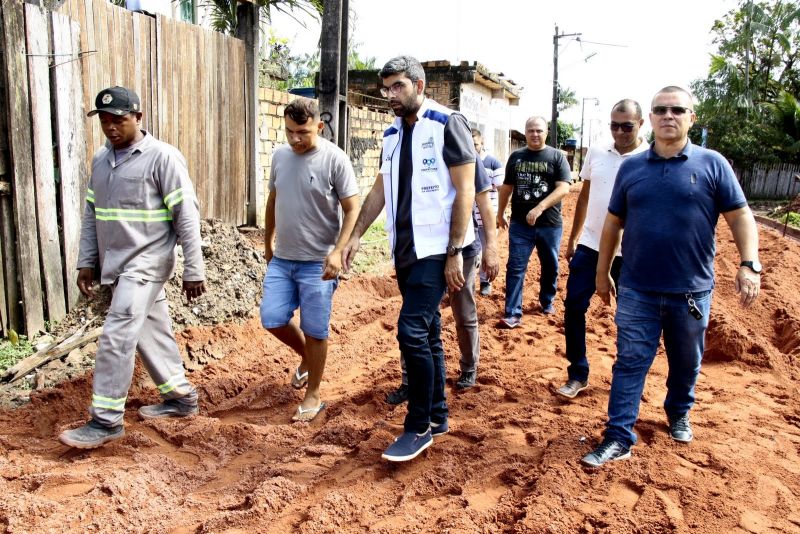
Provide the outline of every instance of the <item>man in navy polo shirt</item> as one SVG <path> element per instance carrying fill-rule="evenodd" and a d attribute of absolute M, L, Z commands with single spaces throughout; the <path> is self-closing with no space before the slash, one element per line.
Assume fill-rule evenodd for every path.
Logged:
<path fill-rule="evenodd" d="M 680 87 L 670 86 L 660 90 L 652 100 L 650 118 L 656 140 L 648 151 L 631 157 L 621 165 L 612 193 L 601 238 L 596 280 L 597 293 L 607 305 L 615 291 L 611 275 L 611 264 L 621 235 L 623 263 L 617 295 L 618 354 L 614 365 L 604 440 L 596 449 L 582 458 L 584 464 L 597 468 L 609 461 L 629 458 L 637 437 L 633 431 L 647 374 L 656 354 L 662 332 L 669 368 L 664 406 L 669 424 L 669 433 L 673 440 L 686 443 L 693 439 L 688 413 L 694 402 L 695 386 L 700 368 L 714 282 L 715 226 L 721 213 L 730 227 L 742 260 L 735 279 L 735 288 L 745 307 L 751 305 L 759 294 L 761 265 L 758 261 L 758 236 L 755 221 L 730 165 L 720 153 L 693 145 L 688 139 L 688 132 L 696 118 L 692 108 L 692 96 Z"/>

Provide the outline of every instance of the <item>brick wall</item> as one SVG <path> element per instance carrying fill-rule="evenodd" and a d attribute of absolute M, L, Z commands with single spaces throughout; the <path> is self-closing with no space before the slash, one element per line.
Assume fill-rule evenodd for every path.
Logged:
<path fill-rule="evenodd" d="M 372 110 L 365 108 L 349 107 L 349 126 L 350 130 L 349 153 L 359 185 L 360 192 L 363 199 L 369 191 L 380 168 L 380 159 L 383 135 L 383 131 L 389 126 L 394 119 L 393 114 Z"/>
<path fill-rule="evenodd" d="M 350 130 L 349 153 L 356 175 L 362 200 L 371 188 L 380 165 L 380 155 L 383 130 L 393 121 L 393 114 L 350 106 L 349 111 L 349 126 Z M 281 144 L 286 143 L 284 128 L 283 115 L 286 104 L 296 96 L 282 91 L 266 88 L 259 88 L 258 147 L 258 177 L 256 185 L 257 219 L 259 226 L 263 226 L 272 155 L 275 149 Z"/>
<path fill-rule="evenodd" d="M 460 84 L 472 81 L 469 71 L 462 72 L 451 68 L 447 61 L 433 61 L 422 63 L 426 76 L 426 86 L 425 93 L 427 97 L 433 99 L 438 103 L 452 109 L 459 109 Z M 362 71 L 356 71 L 350 70 L 348 74 L 348 90 L 357 94 L 369 97 L 385 104 L 386 100 L 380 93 L 381 85 L 378 70 Z"/>

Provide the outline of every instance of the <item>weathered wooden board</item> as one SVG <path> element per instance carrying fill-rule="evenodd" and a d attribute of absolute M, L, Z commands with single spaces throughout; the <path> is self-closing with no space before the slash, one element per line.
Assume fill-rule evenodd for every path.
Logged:
<path fill-rule="evenodd" d="M 84 114 L 83 89 L 80 65 L 77 56 L 80 50 L 79 25 L 64 14 L 52 13 L 53 52 L 59 60 L 53 70 L 55 109 L 54 119 L 58 151 L 58 164 L 60 172 L 61 225 L 62 229 L 64 264 L 64 278 L 67 297 L 68 310 L 72 308 L 78 300 L 80 294 L 75 281 L 83 201 L 88 181 L 86 163 L 87 151 L 83 118 Z"/>
<path fill-rule="evenodd" d="M 55 179 L 55 167 L 53 153 L 53 135 L 51 119 L 49 36 L 47 11 L 31 4 L 24 4 L 25 18 L 31 117 L 31 130 L 33 154 L 36 207 L 36 221 L 45 298 L 47 309 L 47 319 L 51 321 L 59 321 L 66 316 L 66 308 L 60 239 L 57 218 L 58 214 Z"/>
<path fill-rule="evenodd" d="M 25 333 L 32 334 L 44 328 L 44 314 L 36 222 L 36 196 L 32 152 L 29 88 L 24 25 L 23 5 L 15 0 L 0 0 L 2 4 L 3 38 L 6 53 L 5 72 L 8 85 L 9 141 L 12 165 L 13 208 L 17 237 L 17 261 L 24 315 Z"/>

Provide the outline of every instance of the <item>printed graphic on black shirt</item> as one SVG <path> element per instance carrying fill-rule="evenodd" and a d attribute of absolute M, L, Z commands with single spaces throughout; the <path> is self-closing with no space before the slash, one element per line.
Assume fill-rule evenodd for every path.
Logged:
<path fill-rule="evenodd" d="M 549 194 L 550 188 L 544 176 L 548 173 L 548 163 L 541 161 L 527 161 L 519 160 L 515 162 L 516 182 L 516 193 L 520 200 L 527 201 L 532 201 L 536 203 Z"/>
<path fill-rule="evenodd" d="M 505 169 L 506 173 L 504 184 L 514 187 L 511 202 L 511 220 L 523 224 L 527 224 L 527 216 L 531 209 L 535 208 L 555 191 L 557 183 L 561 181 L 570 183 L 570 171 L 567 161 L 562 152 L 546 146 L 543 150 L 535 151 L 525 148 L 515 151 L 510 157 Z M 535 226 L 540 227 L 554 227 L 561 226 L 560 201 L 546 210 L 536 219 Z"/>

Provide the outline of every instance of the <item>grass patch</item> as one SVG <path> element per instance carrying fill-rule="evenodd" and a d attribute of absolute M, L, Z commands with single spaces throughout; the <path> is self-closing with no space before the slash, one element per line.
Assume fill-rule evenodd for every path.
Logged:
<path fill-rule="evenodd" d="M 391 265 L 391 253 L 389 249 L 388 235 L 383 227 L 383 222 L 378 221 L 372 224 L 367 230 L 362 237 L 359 251 L 353 263 L 351 272 L 355 274 L 380 274 L 386 271 Z"/>
<path fill-rule="evenodd" d="M 788 225 L 796 228 L 800 228 L 800 213 L 792 211 L 785 213 L 779 213 L 778 210 L 774 210 L 767 213 L 768 217 L 777 221 L 784 224 L 787 222 L 787 216 L 788 218 Z"/>
<path fill-rule="evenodd" d="M 4 371 L 34 352 L 34 348 L 26 336 L 19 336 L 17 344 L 13 344 L 7 339 L 0 341 L 0 372 Z"/>

